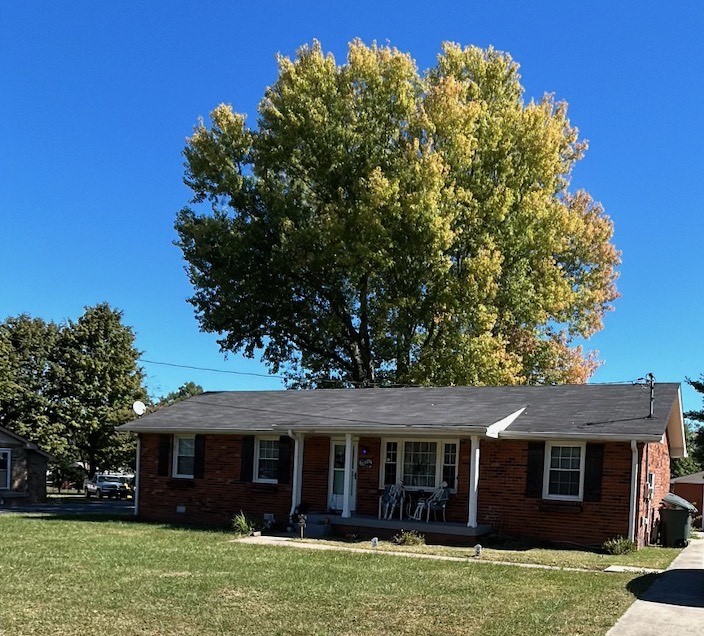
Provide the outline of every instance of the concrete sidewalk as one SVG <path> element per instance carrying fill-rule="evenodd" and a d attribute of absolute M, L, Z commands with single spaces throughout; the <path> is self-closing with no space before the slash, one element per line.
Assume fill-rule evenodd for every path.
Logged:
<path fill-rule="evenodd" d="M 673 636 L 703 635 L 704 631 L 704 538 L 691 541 L 670 566 L 628 610 L 606 636 L 662 636 L 667 633 Z"/>

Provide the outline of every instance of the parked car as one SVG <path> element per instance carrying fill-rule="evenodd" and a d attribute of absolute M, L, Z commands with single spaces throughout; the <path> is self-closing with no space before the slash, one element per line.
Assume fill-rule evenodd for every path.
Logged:
<path fill-rule="evenodd" d="M 86 479 L 83 484 L 85 495 L 88 498 L 95 494 L 99 499 L 103 497 L 125 499 L 130 492 L 120 476 L 103 474 L 98 473 L 92 479 Z"/>

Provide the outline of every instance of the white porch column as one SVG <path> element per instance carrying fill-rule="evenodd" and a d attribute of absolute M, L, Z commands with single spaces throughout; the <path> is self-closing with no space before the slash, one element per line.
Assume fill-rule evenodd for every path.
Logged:
<path fill-rule="evenodd" d="M 294 461 L 293 472 L 292 495 L 292 500 L 291 504 L 290 515 L 293 515 L 296 508 L 301 503 L 302 483 L 303 457 L 304 449 L 304 433 L 293 434 L 290 430 L 289 435 L 294 441 Z"/>
<path fill-rule="evenodd" d="M 345 435 L 345 461 L 344 478 L 343 501 L 343 507 L 341 516 L 348 519 L 351 515 L 350 504 L 352 481 L 352 472 L 353 468 L 352 463 L 352 437 L 350 433 Z"/>
<path fill-rule="evenodd" d="M 476 435 L 471 437 L 470 464 L 469 491 L 469 509 L 467 526 L 473 528 L 477 528 L 477 507 L 478 491 L 479 469 L 480 454 L 479 439 Z"/>

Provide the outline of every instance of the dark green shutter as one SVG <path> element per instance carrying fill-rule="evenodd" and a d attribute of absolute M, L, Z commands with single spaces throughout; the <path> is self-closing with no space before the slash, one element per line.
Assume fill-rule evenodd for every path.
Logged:
<path fill-rule="evenodd" d="M 543 477 L 545 450 L 545 442 L 528 442 L 528 448 L 525 495 L 528 498 L 542 498 L 543 484 Z"/>
<path fill-rule="evenodd" d="M 205 435 L 195 435 L 194 464 L 194 479 L 201 479 L 204 477 L 205 451 Z"/>
<path fill-rule="evenodd" d="M 173 435 L 159 435 L 158 463 L 157 470 L 157 476 L 168 476 L 170 473 L 170 454 L 173 443 Z"/>
<path fill-rule="evenodd" d="M 290 437 L 286 436 L 281 436 L 279 440 L 278 473 L 277 478 L 279 484 L 288 484 L 290 481 L 290 466 L 291 444 L 292 441 Z"/>
<path fill-rule="evenodd" d="M 241 473 L 240 480 L 246 482 L 251 482 L 253 478 L 254 450 L 254 437 L 250 436 L 242 438 L 241 467 Z"/>
<path fill-rule="evenodd" d="M 584 489 L 584 495 L 583 500 L 587 502 L 597 502 L 601 500 L 601 492 L 603 468 L 604 444 L 589 443 L 586 445 L 585 464 Z"/>

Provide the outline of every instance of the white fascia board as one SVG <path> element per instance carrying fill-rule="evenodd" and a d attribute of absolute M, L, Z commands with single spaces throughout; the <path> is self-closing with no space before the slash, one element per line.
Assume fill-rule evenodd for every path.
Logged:
<path fill-rule="evenodd" d="M 512 439 L 519 440 L 524 439 L 528 440 L 532 439 L 549 440 L 553 439 L 558 440 L 601 441 L 618 442 L 629 442 L 633 441 L 646 443 L 655 442 L 659 442 L 661 438 L 659 435 L 636 435 L 602 434 L 575 433 L 557 432 L 521 432 L 506 430 L 498 434 L 500 439 Z"/>
<path fill-rule="evenodd" d="M 291 427 L 278 426 L 274 427 L 274 431 L 283 430 L 290 430 L 303 433 L 317 435 L 343 436 L 348 433 L 357 436 L 393 437 L 414 435 L 433 437 L 452 437 L 478 435 L 485 435 L 487 426 L 463 426 L 401 425 L 344 428 L 340 427 L 322 427 L 300 425 Z"/>
<path fill-rule="evenodd" d="M 238 429 L 230 427 L 224 428 L 217 428 L 213 427 L 188 429 L 176 428 L 147 428 L 142 427 L 131 429 L 122 429 L 139 434 L 162 434 L 185 435 L 208 434 L 223 434 L 244 435 L 248 434 L 257 435 L 269 434 L 269 435 L 281 433 L 279 429 L 275 430 L 271 428 L 263 429 L 254 429 L 250 428 L 244 429 Z"/>
<path fill-rule="evenodd" d="M 486 436 L 492 438 L 498 438 L 499 434 L 505 431 L 510 424 L 514 422 L 525 410 L 528 407 L 524 407 L 510 415 L 488 426 L 486 430 Z"/>
<path fill-rule="evenodd" d="M 686 447 L 686 443 L 682 405 L 680 388 L 677 389 L 677 399 L 671 410 L 666 427 L 667 436 L 670 447 L 670 455 L 674 458 L 686 458 L 688 455 Z"/>

